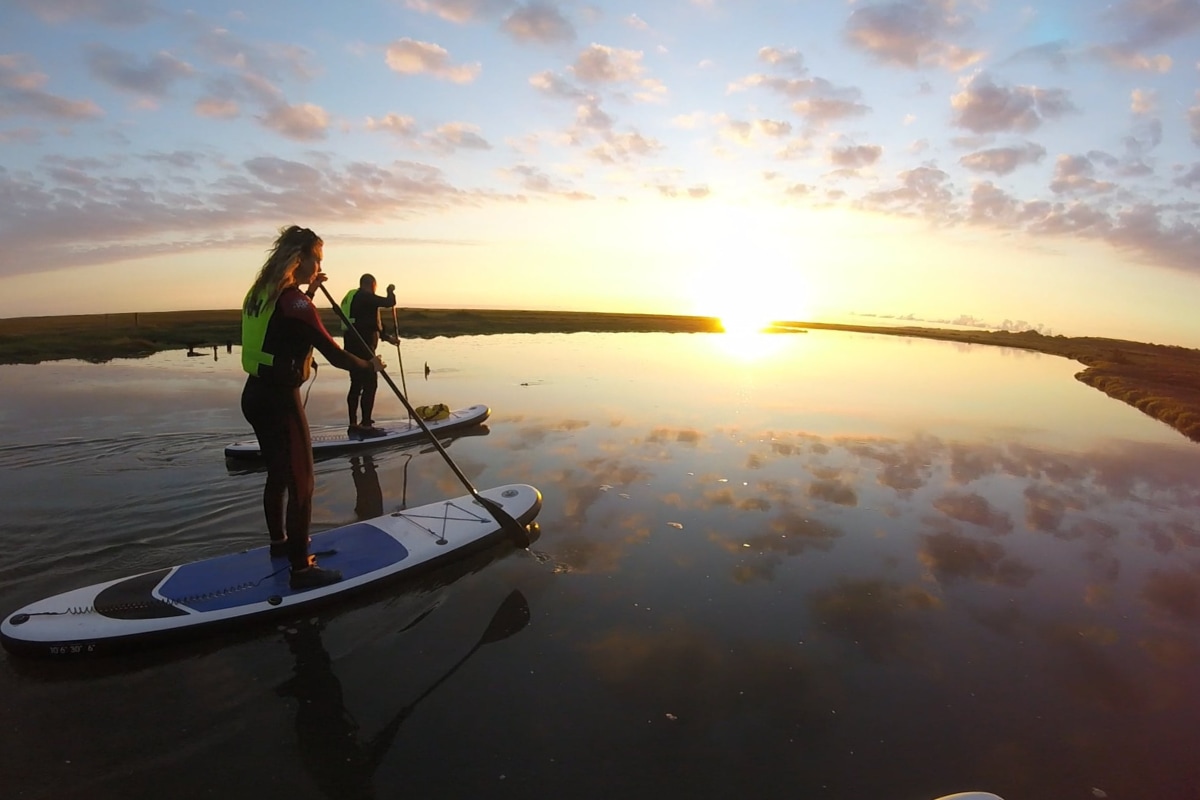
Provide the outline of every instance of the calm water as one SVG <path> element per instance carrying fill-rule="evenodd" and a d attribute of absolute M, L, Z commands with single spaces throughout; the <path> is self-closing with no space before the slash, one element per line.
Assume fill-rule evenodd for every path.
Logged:
<path fill-rule="evenodd" d="M 452 441 L 447 451 L 478 487 L 525 481 L 542 489 L 541 536 L 527 552 L 506 545 L 414 584 L 400 583 L 314 617 L 83 665 L 0 658 L 1 746 L 5 797 L 567 798 L 740 797 L 926 800 L 963 789 L 988 789 L 1010 800 L 1189 798 L 1200 795 L 1200 606 L 1199 449 L 1170 429 L 1072 379 L 1077 363 L 1009 350 L 835 332 L 769 337 L 652 334 L 497 336 L 405 342 L 404 379 L 413 403 L 489 404 L 488 428 Z M 77 586 L 263 543 L 260 473 L 229 469 L 221 449 L 250 431 L 239 414 L 240 366 L 225 350 L 190 359 L 180 351 L 136 361 L 0 367 L 1 612 Z M 438 455 L 416 447 L 319 461 L 314 525 L 319 529 L 465 492 Z M 312 425 L 343 425 L 345 373 L 322 368 L 307 400 Z M 382 384 L 377 419 L 403 414 Z M 526 603 L 530 624 L 506 629 L 508 610 Z"/>

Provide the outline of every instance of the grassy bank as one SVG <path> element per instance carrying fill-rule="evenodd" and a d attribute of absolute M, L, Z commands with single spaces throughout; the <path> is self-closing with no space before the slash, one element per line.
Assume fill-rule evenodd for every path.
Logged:
<path fill-rule="evenodd" d="M 236 310 L 108 314 L 0 319 L 0 364 L 29 363 L 76 358 L 99 363 L 116 358 L 144 357 L 163 350 L 240 344 L 240 312 Z M 406 338 L 514 333 L 628 332 L 709 332 L 721 329 L 714 318 L 661 315 L 438 309 L 405 309 L 399 312 L 402 335 Z M 322 320 L 331 332 L 340 332 L 340 325 L 332 309 L 321 309 Z"/>
<path fill-rule="evenodd" d="M 1200 442 L 1200 350 L 1103 338 L 1043 336 L 1031 331 L 1018 333 L 910 327 L 879 327 L 796 322 L 786 324 L 801 328 L 852 331 L 1019 348 L 1072 359 L 1086 366 L 1075 378 L 1167 424 L 1194 441 Z M 164 350 L 240 344 L 240 313 L 236 310 L 201 311 L 110 314 L 0 319 L 0 364 L 33 363 L 64 359 L 81 359 L 99 363 L 116 358 L 142 357 Z M 439 309 L 408 309 L 401 311 L 401 329 L 405 338 L 513 333 L 632 332 L 713 332 L 721 329 L 715 317 L 572 312 Z M 322 318 L 331 331 L 339 330 L 334 311 L 324 308 Z"/>

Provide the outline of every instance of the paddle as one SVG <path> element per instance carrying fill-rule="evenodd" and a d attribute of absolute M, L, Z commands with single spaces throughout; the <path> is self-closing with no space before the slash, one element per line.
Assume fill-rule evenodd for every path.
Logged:
<path fill-rule="evenodd" d="M 397 351 L 398 363 L 401 376 L 401 384 L 405 395 L 407 396 L 407 390 L 400 346 L 399 343 L 399 332 L 396 307 L 393 304 L 392 311 L 395 341 Z"/>
<path fill-rule="evenodd" d="M 439 441 L 384 369 L 380 370 L 380 374 L 430 441 L 477 503 L 487 510 L 501 527 L 520 548 L 527 548 L 530 544 L 526 530 L 497 503 L 481 495 L 449 455 Z M 330 303 L 345 328 L 352 332 L 365 351 L 369 352 L 372 350 L 355 327 L 351 324 L 346 315 L 322 283 L 319 287 Z"/>

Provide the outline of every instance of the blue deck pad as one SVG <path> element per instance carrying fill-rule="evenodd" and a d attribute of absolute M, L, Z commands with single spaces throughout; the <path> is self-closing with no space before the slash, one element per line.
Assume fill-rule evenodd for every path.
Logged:
<path fill-rule="evenodd" d="M 201 613 L 260 603 L 273 596 L 285 597 L 297 593 L 290 589 L 287 559 L 271 559 L 266 546 L 245 552 L 215 557 L 181 566 L 161 587 L 159 594 Z M 343 579 L 351 579 L 395 564 L 409 556 L 408 550 L 391 536 L 375 526 L 362 522 L 313 535 L 309 552 L 336 550 L 335 554 L 320 556 L 321 566 L 343 571 Z"/>

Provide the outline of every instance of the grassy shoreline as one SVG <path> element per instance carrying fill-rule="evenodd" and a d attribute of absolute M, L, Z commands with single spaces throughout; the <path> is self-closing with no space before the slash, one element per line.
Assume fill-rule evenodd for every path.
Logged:
<path fill-rule="evenodd" d="M 1076 379 L 1134 407 L 1177 430 L 1192 441 L 1200 442 L 1200 350 L 1096 337 L 1043 336 L 1035 332 L 971 331 L 915 327 L 881 327 L 809 322 L 787 322 L 793 328 L 859 332 L 1018 348 L 1073 359 L 1085 366 Z M 226 310 L 104 314 L 0 319 L 0 364 L 30 364 L 66 359 L 102 362 L 117 358 L 145 357 L 164 350 L 240 344 L 240 311 Z M 580 312 L 441 309 L 403 309 L 400 326 L 405 338 L 516 333 L 637 332 L 715 332 L 721 330 L 719 320 L 711 317 Z M 323 309 L 322 318 L 332 332 L 338 329 L 332 309 Z"/>

